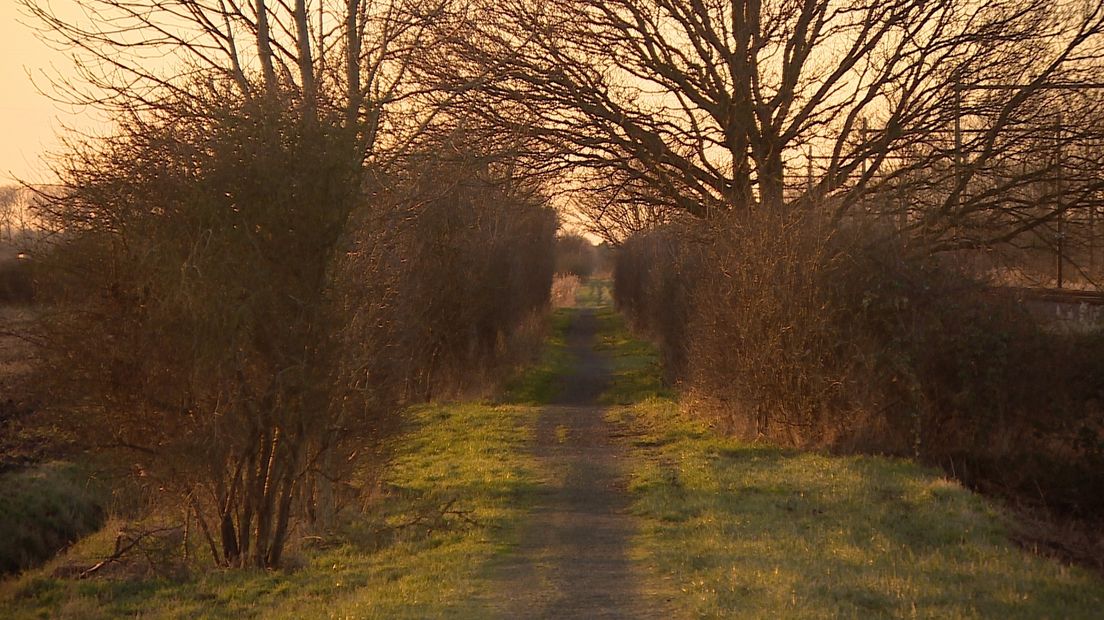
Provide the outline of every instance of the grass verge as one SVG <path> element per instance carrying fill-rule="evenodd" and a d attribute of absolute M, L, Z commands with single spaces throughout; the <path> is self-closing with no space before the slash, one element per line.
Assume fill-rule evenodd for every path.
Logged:
<path fill-rule="evenodd" d="M 522 405 L 536 406 L 550 402 L 562 387 L 562 382 L 572 358 L 566 348 L 566 330 L 571 321 L 572 310 L 568 308 L 558 308 L 552 312 L 550 333 L 541 352 L 540 358 L 529 368 L 506 383 L 501 398 L 501 402 Z"/>
<path fill-rule="evenodd" d="M 682 411 L 673 397 L 662 389 L 656 351 L 630 336 L 619 317 L 608 309 L 602 312 L 602 342 L 616 371 L 607 398 L 610 418 L 625 426 L 632 445 L 630 490 L 642 527 L 633 544 L 633 554 L 656 569 L 654 588 L 667 594 L 680 615 L 695 617 L 924 617 L 1093 618 L 1104 609 L 1104 585 L 1096 574 L 1034 555 L 1015 546 L 1008 537 L 1007 520 L 996 505 L 929 469 L 904 460 L 857 456 L 842 457 L 792 451 L 726 439 Z"/>
<path fill-rule="evenodd" d="M 284 571 L 218 570 L 195 566 L 185 578 L 163 579 L 138 576 L 78 580 L 62 576 L 72 564 L 89 566 L 111 553 L 116 522 L 44 566 L 0 585 L 0 618 L 108 618 L 126 616 L 169 618 L 322 618 L 326 617 L 391 618 L 480 617 L 472 602 L 486 586 L 481 568 L 512 545 L 537 483 L 526 453 L 537 405 L 554 394 L 557 374 L 568 361 L 562 347 L 567 314 L 556 316 L 551 342 L 538 362 L 514 381 L 501 402 L 423 405 L 406 412 L 411 430 L 400 439 L 381 485 L 381 497 L 332 539 L 316 547 L 298 549 L 289 563 L 295 566 Z"/>
<path fill-rule="evenodd" d="M 10 573 L 38 565 L 51 557 L 62 548 L 95 531 L 104 523 L 105 491 L 90 480 L 88 474 L 70 463 L 50 462 L 28 469 L 0 475 L 0 575 Z"/>

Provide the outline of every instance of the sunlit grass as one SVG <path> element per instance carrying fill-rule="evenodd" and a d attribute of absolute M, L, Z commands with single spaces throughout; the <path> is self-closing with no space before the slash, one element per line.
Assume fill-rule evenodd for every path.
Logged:
<path fill-rule="evenodd" d="M 384 486 L 389 497 L 338 538 L 334 548 L 300 551 L 300 568 L 286 571 L 206 571 L 183 581 L 147 579 L 95 579 L 79 581 L 49 577 L 50 567 L 8 585 L 0 596 L 4 617 L 113 617 L 138 615 L 160 617 L 431 617 L 461 613 L 479 587 L 479 567 L 505 548 L 526 506 L 534 482 L 522 453 L 529 436 L 527 421 L 533 413 L 529 407 L 468 404 L 423 406 L 409 413 L 416 428 L 401 444 Z M 103 536 L 87 541 L 72 553 L 96 557 L 105 552 Z"/>
<path fill-rule="evenodd" d="M 660 386 L 656 356 L 649 346 L 632 340 L 616 316 L 604 315 L 602 336 L 617 372 L 607 400 L 628 405 L 613 408 L 608 415 L 625 427 L 632 447 L 630 492 L 643 527 L 634 541 L 633 554 L 655 568 L 653 588 L 666 591 L 679 612 L 690 617 L 1055 617 L 1099 617 L 1104 605 L 1104 582 L 1097 575 L 1033 555 L 1015 546 L 1005 534 L 1004 517 L 994 505 L 934 471 L 903 460 L 860 456 L 838 457 L 742 443 L 721 437 L 685 413 Z"/>
<path fill-rule="evenodd" d="M 570 356 L 566 349 L 566 330 L 571 320 L 572 310 L 567 308 L 562 308 L 552 311 L 550 333 L 538 359 L 525 372 L 521 373 L 507 383 L 500 398 L 503 403 L 538 405 L 550 402 L 562 387 L 562 382 L 571 361 Z"/>
<path fill-rule="evenodd" d="M 684 414 L 661 383 L 654 349 L 628 335 L 620 319 L 594 296 L 585 302 L 598 309 L 601 331 L 598 347 L 610 356 L 615 378 L 605 401 L 616 404 L 607 414 L 626 430 L 633 511 L 642 525 L 630 553 L 653 571 L 643 590 L 668 598 L 677 615 L 688 617 L 1097 617 L 1104 606 L 1104 585 L 1098 576 L 1026 553 L 1008 540 L 999 509 L 936 472 L 906 461 L 871 457 L 838 457 L 732 442 Z M 476 604 L 491 587 L 486 568 L 512 546 L 535 496 L 539 478 L 526 451 L 538 405 L 552 396 L 571 359 L 564 350 L 563 333 L 571 315 L 558 312 L 551 344 L 535 367 L 512 383 L 502 402 L 428 405 L 408 411 L 410 431 L 400 440 L 382 486 L 384 496 L 323 546 L 295 550 L 288 571 L 197 571 L 183 580 L 128 578 L 76 580 L 53 576 L 56 570 L 80 557 L 87 563 L 110 552 L 115 524 L 79 544 L 65 556 L 0 587 L 0 618 L 216 617 L 267 618 L 363 617 L 370 618 L 483 617 Z"/>
<path fill-rule="evenodd" d="M 653 346 L 632 337 L 624 327 L 622 319 L 616 311 L 609 307 L 598 310 L 599 327 L 597 349 L 611 359 L 611 382 L 608 388 L 599 398 L 603 405 L 628 405 L 652 398 L 673 398 L 672 392 L 663 384 L 660 362 Z"/>

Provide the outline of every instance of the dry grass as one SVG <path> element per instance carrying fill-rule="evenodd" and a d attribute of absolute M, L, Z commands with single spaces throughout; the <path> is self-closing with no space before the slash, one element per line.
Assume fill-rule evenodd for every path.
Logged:
<path fill-rule="evenodd" d="M 555 274 L 552 285 L 551 302 L 553 308 L 560 308 L 571 307 L 576 304 L 576 298 L 581 282 L 580 276 L 572 274 L 561 274 Z"/>

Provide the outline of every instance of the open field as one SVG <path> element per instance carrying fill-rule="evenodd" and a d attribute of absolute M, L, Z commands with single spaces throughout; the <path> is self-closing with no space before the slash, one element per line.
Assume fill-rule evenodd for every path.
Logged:
<path fill-rule="evenodd" d="M 29 343 L 18 335 L 32 317 L 29 307 L 0 305 L 0 401 L 14 400 L 25 396 L 25 380 L 31 369 L 30 359 L 34 352 Z"/>

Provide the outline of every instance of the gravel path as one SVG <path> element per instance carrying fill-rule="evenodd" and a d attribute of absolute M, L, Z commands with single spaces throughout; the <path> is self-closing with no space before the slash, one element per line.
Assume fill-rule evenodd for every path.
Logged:
<path fill-rule="evenodd" d="M 532 451 L 545 482 L 536 507 L 522 533 L 518 549 L 495 566 L 493 576 L 498 586 L 489 607 L 500 618 L 633 618 L 666 617 L 659 609 L 644 600 L 635 566 L 627 556 L 629 541 L 635 530 L 635 523 L 628 511 L 629 503 L 622 466 L 623 449 L 613 438 L 616 429 L 603 419 L 603 408 L 595 404 L 609 377 L 604 360 L 592 349 L 597 322 L 593 310 L 583 309 L 576 315 L 568 331 L 568 345 L 577 362 L 558 398 L 541 412 L 536 423 L 536 441 Z"/>

